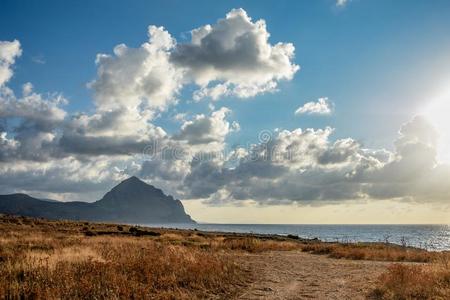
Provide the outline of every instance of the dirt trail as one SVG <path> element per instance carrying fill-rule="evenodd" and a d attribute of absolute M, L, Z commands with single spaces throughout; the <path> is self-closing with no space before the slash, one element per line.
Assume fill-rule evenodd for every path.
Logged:
<path fill-rule="evenodd" d="M 246 287 L 244 293 L 240 295 L 238 299 L 353 299 L 364 299 L 373 286 L 376 279 L 386 268 L 388 262 L 358 261 L 339 259 L 334 259 L 319 255 L 315 255 L 298 251 L 276 251 L 268 253 L 242 255 L 242 265 L 256 276 L 255 280 Z"/>

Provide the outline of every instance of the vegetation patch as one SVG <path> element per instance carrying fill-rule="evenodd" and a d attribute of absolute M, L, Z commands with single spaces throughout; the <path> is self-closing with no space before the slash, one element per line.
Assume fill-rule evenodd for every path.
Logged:
<path fill-rule="evenodd" d="M 378 281 L 377 286 L 371 294 L 369 298 L 376 299 L 443 299 L 441 300 L 450 299 L 450 268 L 447 255 L 446 261 L 437 261 L 431 264 L 414 265 L 400 264 L 394 264 L 390 266 L 386 272 L 381 275 Z"/>

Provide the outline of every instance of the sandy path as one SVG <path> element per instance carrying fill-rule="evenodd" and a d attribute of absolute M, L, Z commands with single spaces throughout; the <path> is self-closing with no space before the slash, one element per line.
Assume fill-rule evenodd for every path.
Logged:
<path fill-rule="evenodd" d="M 243 289 L 246 291 L 237 298 L 240 299 L 364 299 L 373 286 L 376 279 L 385 269 L 389 263 L 368 261 L 356 261 L 340 259 L 332 259 L 325 256 L 311 254 L 298 251 L 278 251 L 260 254 L 249 254 L 242 256 L 242 263 L 248 271 L 255 274 L 255 280 Z"/>

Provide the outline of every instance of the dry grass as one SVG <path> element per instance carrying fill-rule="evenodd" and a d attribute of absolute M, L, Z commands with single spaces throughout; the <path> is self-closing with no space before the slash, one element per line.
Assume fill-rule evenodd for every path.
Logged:
<path fill-rule="evenodd" d="M 395 261 L 435 262 L 416 266 L 402 265 L 393 265 L 380 280 L 379 286 L 373 295 L 381 299 L 410 299 L 417 295 L 434 295 L 429 299 L 438 299 L 448 295 L 449 271 L 449 254 L 432 253 L 422 250 L 384 244 L 338 244 L 272 236 L 208 233 L 191 230 L 177 230 L 137 227 L 124 225 L 45 220 L 19 217 L 0 216 L 0 299 L 86 299 L 120 299 L 127 298 L 176 299 L 231 298 L 244 288 L 253 275 L 238 264 L 241 252 L 258 253 L 266 251 L 277 251 L 300 250 L 337 258 Z"/>
<path fill-rule="evenodd" d="M 436 258 L 438 254 L 424 250 L 399 246 L 390 244 L 378 243 L 351 243 L 347 244 L 329 243 L 309 243 L 302 245 L 302 250 L 308 252 L 315 254 L 324 254 L 334 258 L 343 258 L 357 260 L 367 260 L 390 261 L 421 262 L 429 262 Z"/>
<path fill-rule="evenodd" d="M 176 246 L 168 246 L 146 241 L 133 241 L 128 238 L 122 239 L 108 238 L 88 242 L 97 259 L 93 259 L 90 254 L 79 256 L 75 259 L 64 254 L 56 253 L 50 255 L 52 263 L 36 259 L 17 259 L 6 262 L 0 271 L 2 280 L 0 287 L 0 293 L 8 298 L 73 299 L 99 298 L 106 299 L 129 298 L 184 298 L 189 299 L 206 297 L 210 294 L 221 295 L 226 295 L 230 293 L 229 285 L 236 283 L 240 280 L 239 270 L 235 264 L 224 256 Z"/>
<path fill-rule="evenodd" d="M 179 238 L 168 232 L 168 237 L 139 237 L 113 232 L 116 227 L 106 224 L 87 224 L 75 222 L 47 222 L 38 220 L 34 223 L 13 221 L 4 216 L 0 221 L 0 260 L 0 298 L 13 299 L 126 299 L 130 298 L 147 299 L 200 299 L 213 297 L 228 298 L 236 292 L 238 287 L 247 276 L 238 266 L 230 253 L 197 247 L 188 247 L 170 242 Z M 85 237 L 86 227 L 96 235 L 90 237 Z M 108 235 L 96 233 L 108 231 L 112 234 Z"/>
<path fill-rule="evenodd" d="M 282 241 L 249 237 L 233 238 L 228 237 L 217 240 L 217 239 L 210 242 L 210 247 L 214 249 L 235 250 L 239 250 L 246 251 L 252 253 L 256 253 L 268 251 L 286 251 L 298 249 L 300 247 L 299 243 L 288 241 Z"/>
<path fill-rule="evenodd" d="M 251 276 L 236 263 L 238 252 L 255 252 L 298 249 L 299 244 L 285 239 L 258 238 L 249 236 L 206 233 L 188 230 L 151 229 L 126 225 L 105 224 L 84 222 L 52 221 L 20 217 L 0 216 L 0 298 L 15 299 L 23 298 L 46 299 L 83 299 L 87 298 L 114 299 L 132 298 L 177 299 L 229 298 L 235 294 Z"/>
<path fill-rule="evenodd" d="M 415 299 L 441 299 L 443 300 L 450 299 L 450 266 L 447 259 L 447 263 L 439 262 L 435 262 L 431 264 L 421 265 L 394 264 L 390 266 L 386 272 L 380 276 L 377 287 L 370 296 L 374 299 L 396 299 L 400 300 Z"/>
<path fill-rule="evenodd" d="M 31 266 L 36 266 L 40 267 L 43 266 L 47 267 L 52 270 L 56 269 L 56 268 L 59 263 L 79 263 L 91 261 L 105 263 L 107 262 L 94 250 L 88 246 L 69 246 L 71 247 L 60 248 L 50 252 L 46 251 L 28 251 L 26 254 L 25 261 Z"/>

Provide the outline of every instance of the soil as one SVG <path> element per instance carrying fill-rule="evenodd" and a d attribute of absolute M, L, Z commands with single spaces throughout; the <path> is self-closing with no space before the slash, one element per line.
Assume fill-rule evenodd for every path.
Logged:
<path fill-rule="evenodd" d="M 325 256 L 311 254 L 299 251 L 274 251 L 258 254 L 243 254 L 240 260 L 247 271 L 253 275 L 252 280 L 237 299 L 358 299 L 365 299 L 373 288 L 378 276 L 383 272 L 390 263 L 386 262 L 346 260 L 329 258 Z"/>

